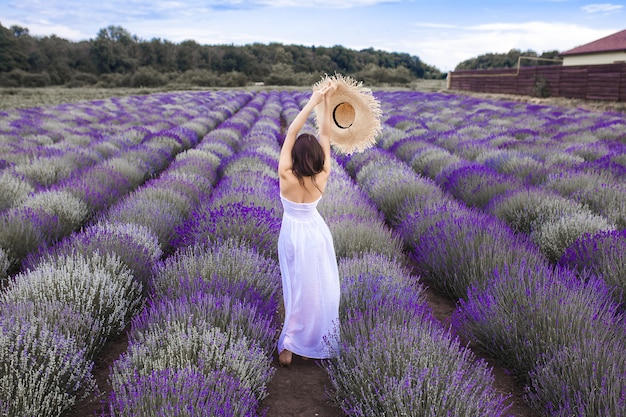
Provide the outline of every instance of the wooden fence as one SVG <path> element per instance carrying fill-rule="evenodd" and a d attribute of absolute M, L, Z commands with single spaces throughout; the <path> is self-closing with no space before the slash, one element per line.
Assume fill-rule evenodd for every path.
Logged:
<path fill-rule="evenodd" d="M 578 66 L 541 66 L 521 67 L 509 69 L 475 70 L 456 71 L 449 73 L 448 88 L 455 90 L 536 96 L 541 97 L 561 97 L 596 100 L 626 101 L 626 63 Z"/>

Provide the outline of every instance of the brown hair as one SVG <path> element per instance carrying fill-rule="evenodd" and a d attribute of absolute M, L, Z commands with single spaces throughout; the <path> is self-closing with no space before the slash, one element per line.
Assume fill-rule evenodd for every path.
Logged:
<path fill-rule="evenodd" d="M 303 133 L 297 137 L 291 153 L 293 164 L 292 171 L 297 178 L 300 184 L 304 187 L 304 181 L 303 177 L 312 177 L 313 184 L 319 189 L 315 183 L 315 175 L 319 173 L 324 169 L 325 157 L 322 147 L 317 139 L 314 135 L 307 133 Z"/>

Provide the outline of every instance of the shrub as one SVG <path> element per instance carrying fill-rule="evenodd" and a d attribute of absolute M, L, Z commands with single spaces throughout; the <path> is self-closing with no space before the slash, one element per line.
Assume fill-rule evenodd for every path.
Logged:
<path fill-rule="evenodd" d="M 185 152 L 178 154 L 175 160 L 168 166 L 168 173 L 175 173 L 180 171 L 186 174 L 195 174 L 206 178 L 214 182 L 216 179 L 216 172 L 220 162 L 220 157 L 216 154 L 207 150 L 191 149 Z"/>
<path fill-rule="evenodd" d="M 40 187 L 47 187 L 54 184 L 60 180 L 69 176 L 75 167 L 71 165 L 66 161 L 59 158 L 36 158 L 28 163 L 19 165 L 14 168 L 14 172 L 28 179 L 31 184 L 34 184 Z"/>
<path fill-rule="evenodd" d="M 68 235 L 80 226 L 85 222 L 89 213 L 87 204 L 67 191 L 58 191 L 50 190 L 34 194 L 28 198 L 22 203 L 21 207 L 38 211 L 42 211 L 58 219 L 60 229 L 59 229 L 57 238 Z"/>
<path fill-rule="evenodd" d="M 500 219 L 506 222 L 515 231 L 528 234 L 536 227 L 540 226 L 542 222 L 553 218 L 557 218 L 585 210 L 584 207 L 580 204 L 547 190 L 539 188 L 525 188 L 520 190 L 513 190 L 493 199 L 485 209 Z"/>
<path fill-rule="evenodd" d="M 157 237 L 162 250 L 166 251 L 170 248 L 171 242 L 177 238 L 176 228 L 184 222 L 184 217 L 171 202 L 163 201 L 158 201 L 141 198 L 141 195 L 136 197 L 132 195 L 130 197 L 110 209 L 106 214 L 102 216 L 102 221 L 108 220 L 113 223 L 130 223 L 142 226 L 148 227 L 153 234 Z"/>
<path fill-rule="evenodd" d="M 46 244 L 50 244 L 61 235 L 61 226 L 57 217 L 43 211 L 21 207 L 17 207 L 4 213 L 0 217 L 0 245 L 6 252 L 8 256 L 18 265 L 29 252 L 34 251 Z"/>
<path fill-rule="evenodd" d="M 181 74 L 175 79 L 177 83 L 194 85 L 204 87 L 215 87 L 220 85 L 219 74 L 208 70 L 198 69 L 191 69 L 193 70 L 188 70 Z"/>
<path fill-rule="evenodd" d="M 6 281 L 8 277 L 8 272 L 14 262 L 8 255 L 6 251 L 0 247 L 0 288 L 3 288 Z"/>
<path fill-rule="evenodd" d="M 610 224 L 604 217 L 586 212 L 577 212 L 570 215 L 544 221 L 538 220 L 539 224 L 532 227 L 531 236 L 532 240 L 537 243 L 541 250 L 551 261 L 555 262 L 561 257 L 565 250 L 580 237 L 587 233 L 594 234 L 601 231 L 615 230 L 615 226 Z"/>
<path fill-rule="evenodd" d="M 273 323 L 275 311 L 262 311 L 258 306 L 237 300 L 229 295 L 221 294 L 211 294 L 200 291 L 196 293 L 187 293 L 176 299 L 171 299 L 164 298 L 153 302 L 138 316 L 133 319 L 129 339 L 131 343 L 139 344 L 144 342 L 147 334 L 167 332 L 175 322 L 189 326 L 200 328 L 210 326 L 218 329 L 227 336 L 229 340 L 235 340 L 241 338 L 249 340 L 265 350 L 269 357 L 275 346 L 275 338 L 277 331 L 277 326 Z"/>
<path fill-rule="evenodd" d="M 169 81 L 166 76 L 161 73 L 155 69 L 151 67 L 141 67 L 134 72 L 130 78 L 130 87 L 138 88 L 149 87 L 158 87 L 162 86 L 167 85 Z"/>
<path fill-rule="evenodd" d="M 36 303 L 57 302 L 65 303 L 73 307 L 78 314 L 89 316 L 102 323 L 98 333 L 91 334 L 89 339 L 82 342 L 87 346 L 93 338 L 93 346 L 97 349 L 110 337 L 120 332 L 127 325 L 128 321 L 141 307 L 143 303 L 141 296 L 141 284 L 135 281 L 127 267 L 115 256 L 94 254 L 88 258 L 80 255 L 66 256 L 40 264 L 37 268 L 18 274 L 0 297 L 0 302 L 32 301 Z"/>
<path fill-rule="evenodd" d="M 76 88 L 95 85 L 98 81 L 97 75 L 82 72 L 78 72 L 73 75 L 70 81 L 65 84 L 66 87 L 71 88 Z"/>
<path fill-rule="evenodd" d="M 76 197 L 87 203 L 90 213 L 94 213 L 107 208 L 135 187 L 123 174 L 107 167 L 98 165 L 88 170 L 76 173 L 63 182 L 63 188 Z"/>
<path fill-rule="evenodd" d="M 350 215 L 356 218 L 376 220 L 383 222 L 384 216 L 364 193 L 352 192 L 343 192 L 349 189 L 343 186 L 339 186 L 337 181 L 331 179 L 328 183 L 324 196 L 320 201 L 317 208 L 324 219 L 329 223 L 334 218 L 346 215 Z M 354 183 L 350 185 L 354 188 Z"/>
<path fill-rule="evenodd" d="M 418 194 L 428 192 L 435 184 L 423 180 L 413 171 L 403 163 L 388 160 L 386 161 L 373 162 L 363 167 L 359 172 L 356 178 L 360 186 L 370 197 L 384 214 L 387 219 L 394 225 L 400 212 L 399 211 L 406 199 Z"/>
<path fill-rule="evenodd" d="M 5 171 L 0 174 L 0 211 L 2 211 L 19 204 L 26 199 L 28 195 L 34 191 L 34 188 L 28 182 L 9 172 Z"/>
<path fill-rule="evenodd" d="M 589 272 L 601 278 L 613 289 L 614 297 L 619 303 L 624 302 L 626 294 L 626 230 L 619 231 L 601 231 L 595 234 L 587 233 L 583 235 L 567 248 L 559 260 L 559 264 L 575 269 L 582 273 Z"/>
<path fill-rule="evenodd" d="M 370 219 L 364 219 L 356 218 L 351 215 L 346 215 L 341 217 L 337 217 L 327 220 L 329 228 L 333 237 L 335 252 L 338 258 L 354 256 L 363 253 L 372 252 L 377 253 L 382 255 L 393 256 L 402 250 L 402 243 L 399 237 L 381 221 Z"/>
<path fill-rule="evenodd" d="M 374 162 L 387 161 L 391 158 L 395 158 L 391 153 L 382 149 L 374 147 L 364 152 L 360 152 L 347 155 L 339 154 L 336 158 L 338 162 L 346 171 L 350 176 L 355 177 L 363 167 Z M 335 172 L 333 172 L 333 176 L 330 177 L 333 178 Z"/>
<path fill-rule="evenodd" d="M 3 316 L 11 317 L 20 322 L 46 328 L 75 341 L 81 349 L 85 348 L 85 358 L 93 358 L 98 347 L 93 344 L 99 340 L 92 335 L 101 333 L 102 324 L 100 320 L 89 315 L 84 314 L 74 306 L 57 300 L 43 301 L 20 300 L 3 302 Z"/>
<path fill-rule="evenodd" d="M 150 167 L 144 162 L 131 157 L 131 154 L 125 154 L 124 157 L 118 157 L 107 159 L 103 165 L 105 167 L 125 178 L 129 185 L 129 189 L 132 189 L 138 186 L 146 180 L 150 171 Z"/>
<path fill-rule="evenodd" d="M 96 384 L 91 374 L 93 363 L 85 358 L 85 350 L 77 347 L 75 340 L 55 332 L 40 324 L 30 324 L 25 321 L 18 321 L 3 314 L 0 318 L 0 409 L 6 416 L 36 416 L 49 417 L 58 416 L 95 390 Z"/>
<path fill-rule="evenodd" d="M 155 369 L 136 379 L 130 379 L 124 382 L 119 382 L 109 396 L 108 403 L 108 408 L 111 415 L 123 417 L 183 416 L 193 417 L 198 415 L 220 417 L 255 416 L 258 405 L 258 400 L 250 390 L 242 385 L 237 379 L 222 371 L 216 371 L 205 374 L 195 367 L 191 366 L 180 369 Z"/>
<path fill-rule="evenodd" d="M 359 334 L 366 328 L 375 328 L 379 320 L 391 324 L 396 324 L 405 326 L 409 323 L 420 325 L 419 323 L 431 320 L 430 311 L 425 302 L 425 294 L 423 288 L 417 281 L 410 283 L 408 277 L 403 278 L 408 282 L 398 282 L 396 277 L 367 272 L 355 276 L 342 276 L 342 290 L 340 310 L 340 322 L 347 324 L 341 328 L 342 343 L 350 344 L 357 343 Z"/>
<path fill-rule="evenodd" d="M 452 319 L 453 325 L 459 334 L 474 343 L 476 347 L 487 352 L 512 372 L 526 380 L 536 362 L 542 355 L 594 339 L 607 342 L 614 339 L 621 331 L 616 311 L 617 307 L 612 301 L 607 288 L 601 281 L 594 279 L 584 282 L 570 270 L 520 260 L 496 272 L 489 284 L 482 289 L 470 289 L 466 300 L 462 300 Z"/>
<path fill-rule="evenodd" d="M 623 185 L 609 184 L 601 184 L 591 189 L 584 189 L 573 193 L 571 197 L 587 206 L 596 213 L 606 218 L 620 229 L 626 229 L 626 189 Z"/>
<path fill-rule="evenodd" d="M 147 205 L 151 203 L 157 205 L 164 203 L 175 213 L 179 214 L 181 218 L 185 218 L 198 202 L 197 197 L 189 192 L 183 193 L 184 190 L 181 183 L 178 187 L 172 183 L 168 184 L 165 180 L 159 178 L 151 182 L 147 183 L 129 196 L 129 200 L 143 200 Z"/>
<path fill-rule="evenodd" d="M 267 176 L 260 172 L 248 171 L 250 172 L 241 171 L 232 173 L 222 179 L 219 187 L 212 193 L 211 205 L 216 207 L 239 203 L 249 206 L 262 207 L 268 210 L 278 213 L 282 213 L 282 208 L 278 196 L 279 184 L 277 178 Z M 251 182 L 251 178 L 255 178 L 255 182 Z"/>
<path fill-rule="evenodd" d="M 460 199 L 469 205 L 481 208 L 483 208 L 495 197 L 502 194 L 511 189 L 517 189 L 521 187 L 521 183 L 517 180 L 487 168 L 481 165 L 474 164 L 458 168 L 445 174 L 442 172 L 437 178 L 437 182 L 441 185 L 454 196 Z"/>
<path fill-rule="evenodd" d="M 624 396 L 626 389 L 626 359 L 623 353 L 626 349 L 626 345 L 623 340 L 600 340 L 590 339 L 575 345 L 564 347 L 555 352 L 544 357 L 530 374 L 531 383 L 527 390 L 530 405 L 538 411 L 547 415 L 560 417 L 577 416 L 585 417 L 626 415 L 626 400 Z"/>
<path fill-rule="evenodd" d="M 157 266 L 151 286 L 154 297 L 159 298 L 165 297 L 174 298 L 200 291 L 217 294 L 227 294 L 234 298 L 244 301 L 252 299 L 254 293 L 260 294 L 260 298 L 271 306 L 276 303 L 275 297 L 279 292 L 281 280 L 279 267 L 277 261 L 262 256 L 256 251 L 245 245 L 241 245 L 235 240 L 227 240 L 223 242 L 217 242 L 207 246 L 197 244 L 180 249 Z M 223 288 L 228 288 L 228 291 L 219 291 Z M 226 283 L 233 284 L 229 287 Z"/>
<path fill-rule="evenodd" d="M 527 184 L 536 184 L 543 183 L 547 178 L 549 170 L 545 168 L 543 164 L 530 156 L 517 152 L 500 151 L 495 153 L 487 152 L 476 160 L 481 162 L 486 166 L 505 174 L 513 175 Z"/>
<path fill-rule="evenodd" d="M 505 398 L 497 394 L 492 385 L 493 377 L 484 361 L 476 361 L 469 350 L 461 348 L 458 342 L 432 322 L 424 322 L 410 326 L 394 324 L 380 319 L 374 328 L 363 330 L 350 344 L 342 343 L 341 353 L 337 359 L 323 364 L 329 373 L 334 399 L 348 415 L 363 416 L 385 415 L 472 416 L 504 416 L 507 408 L 504 404 Z"/>
<path fill-rule="evenodd" d="M 410 166 L 417 172 L 434 180 L 444 168 L 452 164 L 458 163 L 461 159 L 457 156 L 452 154 L 445 149 L 436 147 L 429 147 L 423 149 L 416 153 L 414 155 L 409 161 Z"/>
<path fill-rule="evenodd" d="M 400 254 L 389 256 L 376 253 L 363 253 L 353 257 L 346 257 L 338 259 L 338 264 L 339 276 L 343 278 L 348 277 L 357 277 L 362 274 L 369 274 L 375 276 L 383 276 L 396 283 L 410 286 L 417 282 L 417 277 L 413 276 L 411 270 L 403 262 L 403 258 L 398 259 Z"/>
<path fill-rule="evenodd" d="M 199 327 L 189 324 L 175 322 L 168 326 L 166 322 L 167 332 L 160 329 L 156 332 L 146 331 L 141 344 L 130 344 L 127 351 L 113 364 L 110 379 L 113 390 L 117 391 L 124 385 L 151 374 L 154 370 L 167 369 L 182 369 L 195 366 L 205 375 L 220 370 L 239 380 L 241 386 L 251 390 L 259 400 L 267 395 L 266 385 L 273 375 L 270 356 L 254 343 L 243 338 L 231 339 L 224 333 L 208 324 Z"/>
<path fill-rule="evenodd" d="M 191 214 L 190 220 L 178 229 L 179 240 L 174 243 L 179 247 L 205 241 L 218 242 L 232 238 L 246 244 L 264 256 L 276 258 L 276 251 L 281 222 L 273 210 L 237 202 L 238 203 L 228 203 L 223 206 L 204 208 Z"/>
<path fill-rule="evenodd" d="M 416 271 L 438 289 L 456 298 L 463 298 L 468 287 L 473 286 L 482 286 L 493 269 L 504 266 L 520 257 L 530 257 L 538 261 L 545 259 L 524 235 L 517 235 L 503 223 L 492 217 L 476 210 L 462 207 L 455 201 L 426 194 L 409 200 L 402 210 L 405 214 L 397 229 L 402 237 L 405 244 L 411 251 L 410 256 L 415 261 Z"/>
<path fill-rule="evenodd" d="M 590 190 L 594 189 L 600 184 L 609 184 L 613 181 L 609 173 L 602 173 L 568 172 L 556 173 L 548 176 L 546 186 L 556 191 L 562 195 L 567 197 L 578 194 L 583 190 Z"/>
<path fill-rule="evenodd" d="M 87 258 L 96 253 L 112 255 L 116 256 L 131 270 L 134 277 L 145 288 L 156 264 L 163 254 L 157 238 L 148 227 L 130 223 L 118 223 L 104 221 L 88 227 L 78 233 L 73 234 L 52 247 L 31 255 L 24 260 L 23 267 L 27 269 L 33 269 L 43 262 L 74 254 L 79 254 Z"/>

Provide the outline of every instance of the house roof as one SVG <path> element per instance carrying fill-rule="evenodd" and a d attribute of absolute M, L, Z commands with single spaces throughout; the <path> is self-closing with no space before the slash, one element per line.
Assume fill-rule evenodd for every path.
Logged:
<path fill-rule="evenodd" d="M 605 52 L 626 51 L 626 29 L 621 31 L 597 40 L 574 48 L 564 52 L 558 55 L 563 56 L 585 54 Z"/>

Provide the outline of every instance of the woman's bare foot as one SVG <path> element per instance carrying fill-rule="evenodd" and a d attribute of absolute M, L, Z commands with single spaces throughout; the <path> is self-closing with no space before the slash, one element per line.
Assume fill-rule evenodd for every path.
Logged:
<path fill-rule="evenodd" d="M 286 367 L 291 365 L 292 359 L 292 352 L 286 349 L 284 349 L 279 355 L 279 364 L 282 366 Z"/>

